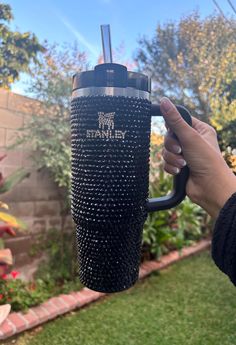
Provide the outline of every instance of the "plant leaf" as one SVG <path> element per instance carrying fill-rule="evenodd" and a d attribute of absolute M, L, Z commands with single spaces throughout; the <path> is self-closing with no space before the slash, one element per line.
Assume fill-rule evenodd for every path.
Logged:
<path fill-rule="evenodd" d="M 0 208 L 3 208 L 8 210 L 9 209 L 8 205 L 0 201 Z"/>
<path fill-rule="evenodd" d="M 27 229 L 27 227 L 25 223 L 20 220 L 19 220 L 15 217 L 9 214 L 4 212 L 0 212 L 0 220 L 1 220 L 11 226 L 15 228 L 19 228 L 25 230 Z"/>
<path fill-rule="evenodd" d="M 3 183 L 0 187 L 0 194 L 4 193 L 10 190 L 17 184 L 30 175 L 29 172 L 23 169 L 19 169 L 13 173 L 8 177 L 5 179 Z"/>

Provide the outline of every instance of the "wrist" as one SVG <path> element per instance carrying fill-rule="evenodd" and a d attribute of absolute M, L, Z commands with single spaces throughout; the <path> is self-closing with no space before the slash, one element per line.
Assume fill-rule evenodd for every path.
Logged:
<path fill-rule="evenodd" d="M 236 192 L 236 177 L 231 170 L 227 168 L 227 169 L 223 174 L 222 172 L 212 180 L 209 184 L 208 188 L 206 188 L 205 194 L 201 201 L 199 205 L 203 208 L 215 219 L 217 218 L 221 209 L 233 193 Z"/>

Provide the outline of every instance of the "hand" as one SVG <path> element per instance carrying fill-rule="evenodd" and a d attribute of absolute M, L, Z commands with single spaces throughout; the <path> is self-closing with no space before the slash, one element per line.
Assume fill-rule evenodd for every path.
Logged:
<path fill-rule="evenodd" d="M 164 169 L 171 174 L 177 174 L 183 166 L 187 164 L 190 170 L 190 174 L 186 188 L 186 193 L 192 201 L 196 203 L 206 210 L 212 217 L 216 218 L 220 210 L 228 199 L 236 190 L 236 177 L 227 165 L 223 158 L 218 144 L 216 131 L 209 125 L 193 117 L 192 118 L 192 128 L 185 122 L 173 104 L 168 98 L 164 97 L 161 101 L 160 107 L 164 117 L 168 131 L 165 138 L 163 153 L 164 162 Z M 178 139 L 173 136 L 174 132 Z"/>

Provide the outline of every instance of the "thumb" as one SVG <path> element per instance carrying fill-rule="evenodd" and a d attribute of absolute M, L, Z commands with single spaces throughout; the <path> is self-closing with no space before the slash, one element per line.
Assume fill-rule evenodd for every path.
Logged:
<path fill-rule="evenodd" d="M 164 118 L 169 128 L 175 133 L 178 138 L 180 142 L 188 141 L 190 137 L 195 131 L 192 127 L 187 124 L 185 120 L 184 120 L 175 106 L 167 97 L 163 97 L 160 102 L 160 108 Z"/>

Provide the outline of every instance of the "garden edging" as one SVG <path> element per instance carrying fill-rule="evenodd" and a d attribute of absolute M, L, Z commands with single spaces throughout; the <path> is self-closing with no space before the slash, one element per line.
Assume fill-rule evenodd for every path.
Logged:
<path fill-rule="evenodd" d="M 0 326 L 0 340 L 3 340 L 29 329 L 42 324 L 57 317 L 73 310 L 78 309 L 97 300 L 107 294 L 94 291 L 87 288 L 84 288 L 78 292 L 72 292 L 69 294 L 62 294 L 56 297 L 53 297 L 38 306 L 30 308 L 27 313 L 15 312 L 10 313 L 4 322 Z M 192 255 L 200 252 L 210 247 L 211 242 L 209 239 L 205 239 L 189 247 L 183 248 L 180 256 L 178 251 L 174 251 L 168 254 L 163 256 L 158 260 L 148 261 L 141 264 L 139 274 L 139 280 L 144 278 L 154 271 L 161 270 L 174 263 Z"/>

